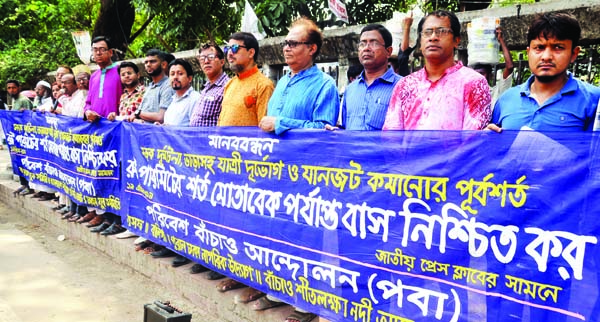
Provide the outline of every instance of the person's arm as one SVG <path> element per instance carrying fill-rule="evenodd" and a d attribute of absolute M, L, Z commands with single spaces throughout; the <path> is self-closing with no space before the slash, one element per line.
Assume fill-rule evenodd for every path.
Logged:
<path fill-rule="evenodd" d="M 510 52 L 503 38 L 501 26 L 496 28 L 496 33 L 498 41 L 502 49 L 503 54 L 505 61 L 505 67 L 503 71 L 503 79 L 505 79 L 509 77 L 513 71 L 514 70 L 514 66 Z"/>
<path fill-rule="evenodd" d="M 481 130 L 486 128 L 491 119 L 491 98 L 489 86 L 485 78 L 482 77 L 465 84 L 465 100 L 467 104 L 464 114 L 463 123 L 463 130 Z"/>
<path fill-rule="evenodd" d="M 401 46 L 400 47 L 401 51 L 404 51 L 410 47 L 410 29 L 411 27 L 413 22 L 412 11 L 410 17 L 405 17 L 402 22 L 402 32 L 403 30 Z"/>
<path fill-rule="evenodd" d="M 333 82 L 326 81 L 324 85 L 318 93 L 314 108 L 311 116 L 311 120 L 303 120 L 277 116 L 275 124 L 275 133 L 278 135 L 290 129 L 301 128 L 315 128 L 324 129 L 326 124 L 335 125 L 336 119 L 339 112 L 339 98 L 337 90 Z"/>

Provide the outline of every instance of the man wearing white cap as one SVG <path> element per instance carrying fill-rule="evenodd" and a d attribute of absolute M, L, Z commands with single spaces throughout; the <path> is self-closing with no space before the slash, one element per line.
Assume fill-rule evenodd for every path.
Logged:
<path fill-rule="evenodd" d="M 47 81 L 42 80 L 37 83 L 35 88 L 36 96 L 33 104 L 35 109 L 38 111 L 46 112 L 51 110 L 53 105 L 51 86 Z"/>

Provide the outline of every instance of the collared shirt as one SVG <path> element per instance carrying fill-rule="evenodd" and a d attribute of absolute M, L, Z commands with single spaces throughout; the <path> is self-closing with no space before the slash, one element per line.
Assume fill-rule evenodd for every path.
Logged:
<path fill-rule="evenodd" d="M 89 83 L 89 90 L 85 104 L 84 111 L 91 110 L 99 114 L 100 116 L 105 117 L 112 112 L 118 112 L 119 102 L 122 92 L 122 87 L 118 70 L 118 63 L 116 62 L 105 68 L 97 70 L 91 75 Z"/>
<path fill-rule="evenodd" d="M 216 126 L 221 112 L 224 90 L 225 86 L 230 79 L 226 73 L 222 73 L 220 77 L 213 83 L 207 81 L 204 88 L 200 94 L 200 99 L 194 109 L 190 122 L 190 126 Z"/>
<path fill-rule="evenodd" d="M 568 72 L 568 80 L 559 92 L 547 100 L 540 106 L 536 100 L 531 96 L 530 88 L 535 76 L 531 76 L 525 83 L 514 87 L 505 92 L 499 99 L 494 109 L 492 122 L 507 130 L 518 130 L 524 126 L 541 131 L 592 131 L 596 111 L 600 98 L 600 88 L 594 86 L 573 78 L 572 74 Z"/>
<path fill-rule="evenodd" d="M 464 66 L 458 61 L 455 65 L 446 69 L 441 78 L 434 82 L 428 80 L 427 72 L 424 68 L 401 79 L 397 84 L 393 92 L 383 130 L 476 130 L 485 128 L 491 119 L 490 99 L 490 89 L 485 78 L 473 70 Z"/>
<path fill-rule="evenodd" d="M 363 71 L 356 80 L 347 86 L 341 107 L 342 119 L 342 127 L 348 130 L 381 130 L 384 123 L 386 114 L 394 87 L 402 77 L 395 73 L 391 66 L 385 73 L 376 79 L 368 86 L 364 76 L 365 71 Z"/>
<path fill-rule="evenodd" d="M 276 116 L 275 129 L 275 133 L 280 134 L 290 129 L 299 128 L 324 128 L 326 123 L 334 126 L 339 112 L 339 97 L 335 82 L 332 77 L 324 73 L 313 65 L 312 67 L 302 71 L 291 77 L 289 73 L 280 79 L 269 102 L 268 109 L 268 116 Z"/>
<path fill-rule="evenodd" d="M 119 116 L 127 116 L 133 114 L 139 107 L 143 99 L 146 90 L 143 84 L 138 84 L 131 92 L 124 90 L 121 96 L 120 101 L 119 112 Z"/>
<path fill-rule="evenodd" d="M 146 87 L 146 91 L 143 97 L 142 102 L 140 106 L 141 111 L 146 112 L 159 112 L 160 109 L 167 109 L 171 102 L 172 98 L 175 93 L 170 84 L 168 76 L 164 76 L 161 80 L 156 83 L 152 82 Z"/>
<path fill-rule="evenodd" d="M 183 126 L 187 127 L 190 123 L 190 119 L 193 111 L 200 98 L 200 94 L 196 91 L 190 86 L 186 92 L 182 96 L 178 96 L 176 92 L 172 97 L 172 101 L 167 109 L 164 116 L 164 125 L 173 126 Z"/>
<path fill-rule="evenodd" d="M 76 90 L 70 97 L 66 94 L 61 96 L 62 108 L 62 114 L 66 116 L 76 117 L 78 118 L 82 118 L 84 113 L 84 108 L 86 100 L 86 91 Z"/>
<path fill-rule="evenodd" d="M 255 65 L 253 68 L 238 75 L 230 80 L 226 85 L 224 90 L 221 114 L 219 116 L 218 126 L 257 126 L 261 118 L 266 115 L 268 101 L 271 96 L 274 87 L 272 81 L 260 72 Z"/>

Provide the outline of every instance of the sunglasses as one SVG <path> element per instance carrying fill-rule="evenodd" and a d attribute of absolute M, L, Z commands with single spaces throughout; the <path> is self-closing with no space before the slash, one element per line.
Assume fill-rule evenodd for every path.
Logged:
<path fill-rule="evenodd" d="M 240 48 L 245 48 L 247 49 L 248 47 L 236 44 L 230 46 L 228 45 L 224 47 L 224 52 L 226 56 L 230 50 L 234 55 L 235 53 L 236 55 Z"/>

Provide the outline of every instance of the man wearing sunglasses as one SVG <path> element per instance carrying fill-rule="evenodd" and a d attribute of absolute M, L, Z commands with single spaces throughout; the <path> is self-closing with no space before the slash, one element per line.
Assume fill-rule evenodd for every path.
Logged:
<path fill-rule="evenodd" d="M 224 53 L 220 47 L 213 43 L 209 43 L 202 46 L 200 51 L 196 57 L 197 58 L 202 70 L 208 79 L 205 84 L 203 89 L 200 94 L 200 99 L 194 109 L 190 122 L 190 126 L 216 126 L 221 112 L 224 88 L 230 78 L 226 74 L 223 69 L 225 62 L 225 57 Z"/>
<path fill-rule="evenodd" d="M 491 117 L 490 100 L 490 91 L 486 80 L 483 76 L 471 69 L 466 67 L 459 61 L 454 60 L 455 51 L 460 42 L 460 23 L 455 14 L 447 11 L 440 10 L 429 14 L 419 22 L 418 29 L 420 36 L 420 46 L 425 62 L 424 68 L 401 79 L 394 89 L 384 124 L 383 130 L 477 130 L 484 129 Z"/>
<path fill-rule="evenodd" d="M 259 71 L 255 62 L 259 53 L 259 45 L 257 40 L 251 33 L 243 32 L 239 32 L 231 35 L 227 45 L 223 50 L 230 64 L 230 68 L 235 72 L 237 76 L 231 79 L 225 87 L 223 96 L 222 109 L 219 117 L 218 126 L 257 126 L 259 121 L 266 113 L 268 100 L 271 96 L 274 87 L 272 81 L 265 76 Z"/>
<path fill-rule="evenodd" d="M 293 23 L 283 45 L 283 54 L 286 62 L 290 68 L 291 72 L 280 79 L 275 90 L 269 102 L 268 115 L 262 119 L 259 125 L 264 131 L 280 134 L 290 129 L 301 128 L 325 128 L 326 124 L 335 125 L 339 109 L 339 97 L 335 82 L 332 77 L 319 70 L 314 63 L 315 57 L 319 54 L 323 41 L 323 37 L 321 32 L 314 22 L 306 18 L 300 18 Z"/>

